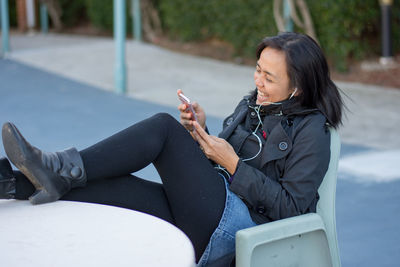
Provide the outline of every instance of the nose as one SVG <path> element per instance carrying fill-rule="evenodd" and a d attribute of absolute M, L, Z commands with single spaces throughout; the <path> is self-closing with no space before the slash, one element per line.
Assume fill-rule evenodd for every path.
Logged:
<path fill-rule="evenodd" d="M 255 84 L 257 87 L 262 87 L 263 85 L 263 83 L 261 78 L 259 74 L 257 72 L 254 76 Z"/>

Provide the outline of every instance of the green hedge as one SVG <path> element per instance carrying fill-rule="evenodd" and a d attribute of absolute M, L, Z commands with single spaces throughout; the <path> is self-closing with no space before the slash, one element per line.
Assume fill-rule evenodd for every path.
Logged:
<path fill-rule="evenodd" d="M 307 0 L 311 12 L 319 40 L 323 48 L 333 63 L 338 69 L 342 70 L 346 69 L 347 60 L 352 58 L 356 59 L 367 58 L 373 55 L 379 55 L 381 48 L 381 12 L 378 0 L 340 0 L 318 1 Z M 397 14 L 397 20 L 393 20 L 393 32 L 392 37 L 394 47 L 398 52 L 399 44 L 399 35 L 400 27 L 399 14 L 400 8 L 399 1 L 393 1 L 396 2 L 392 9 L 393 19 Z"/>
<path fill-rule="evenodd" d="M 86 0 L 58 0 L 60 4 L 60 6 L 62 10 L 62 14 L 61 19 L 64 25 L 64 26 L 68 27 L 77 25 L 80 23 L 88 21 L 87 11 L 86 6 Z"/>
<path fill-rule="evenodd" d="M 203 40 L 213 36 L 229 42 L 233 44 L 237 53 L 248 56 L 254 54 L 254 48 L 261 38 L 267 35 L 271 35 L 276 33 L 275 25 L 273 24 L 272 1 L 258 0 L 247 1 L 243 0 L 218 1 L 212 0 L 192 1 L 182 0 L 173 0 L 169 1 L 161 1 L 159 5 L 164 26 L 173 38 L 180 39 L 184 41 L 191 40 Z"/>
<path fill-rule="evenodd" d="M 160 1 L 159 7 L 161 11 L 164 26 L 168 31 L 171 37 L 183 40 L 203 40 L 211 37 L 215 37 L 229 42 L 233 44 L 238 54 L 245 55 L 253 55 L 255 46 L 264 36 L 273 35 L 277 33 L 272 10 L 272 1 L 258 0 L 234 0 L 226 1 L 206 0 L 198 1 L 176 0 Z M 372 54 L 379 55 L 380 51 L 380 9 L 378 0 L 326 0 L 322 1 L 306 0 L 313 18 L 315 29 L 321 45 L 330 60 L 337 69 L 345 70 L 349 59 L 356 58 L 356 59 L 368 57 Z M 400 2 L 395 0 L 392 11 L 393 19 L 393 40 L 394 50 L 398 51 L 400 44 L 400 16 Z"/>
<path fill-rule="evenodd" d="M 113 0 L 101 0 L 103 1 L 95 0 L 86 0 L 87 13 L 90 20 L 93 25 L 100 28 L 108 30 L 112 30 L 113 28 Z"/>
<path fill-rule="evenodd" d="M 61 4 L 63 10 L 63 14 L 62 19 L 66 26 L 72 26 L 80 22 L 87 20 L 94 26 L 105 31 L 109 32 L 113 32 L 113 0 L 76 0 L 72 1 L 68 0 L 59 0 Z M 130 20 L 131 18 L 129 13 L 130 7 L 130 1 L 126 0 L 127 7 L 126 10 L 126 18 L 127 32 L 129 33 L 131 29 L 131 24 Z"/>
<path fill-rule="evenodd" d="M 90 22 L 95 26 L 99 28 L 104 29 L 108 31 L 113 31 L 113 0 L 86 0 L 86 4 L 87 12 Z M 132 30 L 132 26 L 130 12 L 130 2 L 132 1 L 126 0 L 126 28 L 128 35 Z"/>
<path fill-rule="evenodd" d="M 253 57 L 256 44 L 265 36 L 275 35 L 277 31 L 272 11 L 273 1 L 258 0 L 152 0 L 160 12 L 164 30 L 173 38 L 184 41 L 203 40 L 210 38 L 217 38 L 230 43 L 234 46 L 237 55 Z M 312 16 L 318 38 L 323 49 L 332 63 L 337 69 L 345 70 L 349 60 L 379 55 L 381 50 L 380 31 L 381 24 L 380 11 L 378 0 L 326 0 L 322 1 L 306 0 Z M 113 0 L 59 0 L 63 10 L 62 20 L 67 27 L 72 26 L 87 19 L 96 27 L 112 32 L 113 26 Z M 400 1 L 395 0 L 392 10 L 392 30 L 393 52 L 398 53 L 400 49 Z M 15 1 L 10 1 L 11 25 L 16 25 L 15 6 Z M 130 33 L 132 24 L 130 20 L 129 7 L 131 1 L 127 0 L 127 32 Z"/>
<path fill-rule="evenodd" d="M 10 22 L 9 20 L 10 26 L 11 27 L 16 27 L 17 25 L 16 7 L 16 1 L 8 1 L 9 7 L 9 16 Z"/>

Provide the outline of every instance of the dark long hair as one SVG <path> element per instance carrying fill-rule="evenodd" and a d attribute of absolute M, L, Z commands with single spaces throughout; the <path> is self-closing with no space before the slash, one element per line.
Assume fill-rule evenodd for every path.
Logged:
<path fill-rule="evenodd" d="M 259 59 L 262 51 L 267 47 L 281 51 L 285 53 L 288 76 L 291 88 L 298 88 L 301 92 L 298 97 L 304 107 L 316 108 L 324 114 L 330 124 L 336 128 L 342 123 L 343 101 L 337 87 L 331 79 L 327 62 L 325 57 L 319 45 L 310 37 L 306 35 L 297 33 L 282 33 L 276 36 L 264 38 L 258 46 L 256 53 L 257 59 Z"/>

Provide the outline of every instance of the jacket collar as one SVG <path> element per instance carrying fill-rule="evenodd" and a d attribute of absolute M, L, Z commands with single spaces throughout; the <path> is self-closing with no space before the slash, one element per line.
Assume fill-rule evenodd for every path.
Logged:
<path fill-rule="evenodd" d="M 314 108 L 306 108 L 301 105 L 299 100 L 296 96 L 291 99 L 285 100 L 278 105 L 272 105 L 262 106 L 260 110 L 261 112 L 265 112 L 265 116 L 266 115 L 287 116 L 288 117 L 296 115 L 303 115 L 318 111 L 318 109 Z M 246 116 L 249 111 L 249 106 L 256 105 L 256 98 L 257 90 L 254 90 L 251 94 L 244 97 L 243 99 L 247 105 L 243 105 L 232 115 L 227 119 L 230 119 L 230 123 L 228 125 L 218 136 L 221 138 L 227 139 L 238 125 L 240 123 L 244 120 Z"/>

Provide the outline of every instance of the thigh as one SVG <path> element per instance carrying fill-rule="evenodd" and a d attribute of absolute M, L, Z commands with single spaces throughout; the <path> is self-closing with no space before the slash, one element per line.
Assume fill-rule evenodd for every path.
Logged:
<path fill-rule="evenodd" d="M 218 225 L 225 206 L 226 194 L 224 181 L 207 158 L 188 132 L 172 117 L 164 116 L 164 130 L 167 137 L 164 142 L 162 151 L 153 162 L 160 175 L 171 209 L 174 218 L 177 226 L 185 232 L 194 243 L 197 258 L 199 258 L 207 245 L 210 237 Z"/>
<path fill-rule="evenodd" d="M 72 189 L 72 190 L 60 199 L 67 200 L 102 204 L 131 209 L 146 213 L 160 218 L 174 224 L 174 220 L 171 214 L 170 208 L 162 185 L 130 175 L 121 177 L 101 179 L 89 182 L 86 187 Z"/>
<path fill-rule="evenodd" d="M 142 179 L 132 175 L 128 175 L 114 178 L 105 178 L 91 181 L 84 187 L 73 189 L 61 198 L 63 200 L 77 201 L 109 205 L 135 210 L 150 214 L 165 220 L 171 223 L 175 223 L 171 213 L 169 203 L 162 184 L 157 183 Z M 26 200 L 36 191 L 31 182 L 19 171 L 13 171 L 16 178 L 16 199 L 22 200 Z"/>

